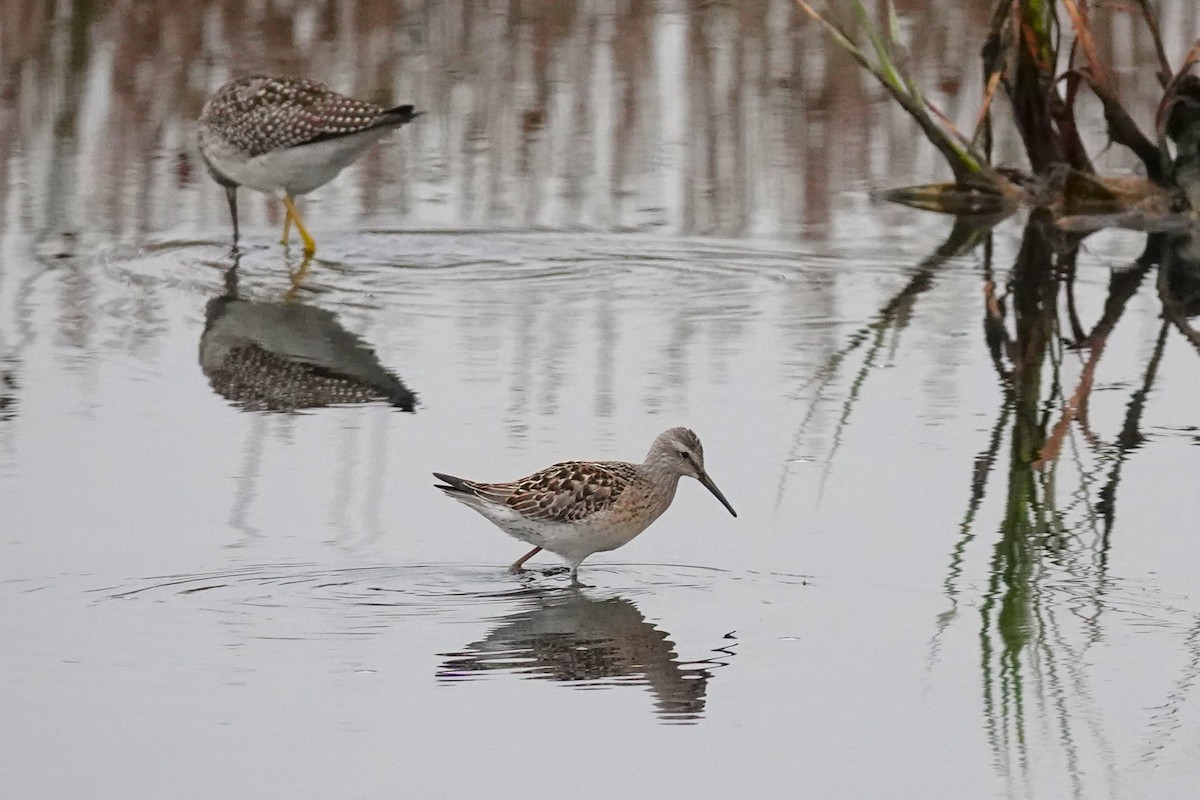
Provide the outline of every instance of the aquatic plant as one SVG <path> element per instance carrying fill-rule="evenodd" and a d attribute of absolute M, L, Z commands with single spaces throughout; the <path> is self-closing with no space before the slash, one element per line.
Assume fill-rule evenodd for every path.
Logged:
<path fill-rule="evenodd" d="M 914 119 L 954 173 L 954 181 L 882 191 L 884 198 L 925 209 L 954 214 L 1012 211 L 1021 206 L 1048 209 L 1063 230 L 1084 231 L 1113 226 L 1147 230 L 1177 230 L 1189 224 L 1188 212 L 1200 209 L 1200 79 L 1189 72 L 1200 60 L 1200 41 L 1189 50 L 1178 70 L 1172 70 L 1165 54 L 1157 18 L 1147 0 L 1134 2 L 1153 40 L 1159 65 L 1157 77 L 1163 89 L 1153 139 L 1142 132 L 1125 106 L 1093 36 L 1088 6 L 1075 0 L 997 0 L 981 53 L 985 90 L 973 133 L 968 137 L 922 94 L 910 71 L 893 1 L 885 1 L 886 26 L 875 26 L 860 0 L 851 0 L 858 31 L 870 42 L 869 51 L 856 44 L 856 31 L 804 0 L 794 0 L 798 7 L 821 24 L 835 42 L 865 68 Z M 1075 114 L 1078 97 L 1085 87 L 1100 100 L 1110 141 L 1131 150 L 1144 165 L 1145 176 L 1106 176 L 1098 174 L 1081 138 Z M 1010 102 L 1010 120 L 1021 139 L 1028 162 L 1028 168 L 997 167 L 990 163 L 991 132 L 996 120 L 995 97 L 1001 89 Z M 1064 51 L 1062 15 L 1067 15 L 1073 35 Z"/>

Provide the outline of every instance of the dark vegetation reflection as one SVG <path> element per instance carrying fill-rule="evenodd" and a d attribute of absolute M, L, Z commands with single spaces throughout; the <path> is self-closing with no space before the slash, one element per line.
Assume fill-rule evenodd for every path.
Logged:
<path fill-rule="evenodd" d="M 534 592 L 521 611 L 499 618 L 494 628 L 481 640 L 467 645 L 463 652 L 447 654 L 437 676 L 444 681 L 454 681 L 493 671 L 509 672 L 528 678 L 563 682 L 579 688 L 630 686 L 647 687 L 653 696 L 655 713 L 665 721 L 686 722 L 701 719 L 705 708 L 707 689 L 715 669 L 727 665 L 734 654 L 734 634 L 726 634 L 726 645 L 714 649 L 712 657 L 696 662 L 682 663 L 668 634 L 647 621 L 634 602 L 624 597 L 592 598 L 577 588 Z"/>
<path fill-rule="evenodd" d="M 1101 641 L 1100 617 L 1109 609 L 1109 557 L 1123 465 L 1146 440 L 1140 424 L 1154 388 L 1166 344 L 1173 332 L 1200 351 L 1200 338 L 1188 318 L 1194 314 L 1200 251 L 1195 248 L 1200 229 L 1148 235 L 1143 253 L 1132 265 L 1112 273 L 1104 306 L 1090 328 L 1083 322 L 1073 294 L 1081 237 L 1061 234 L 1042 213 L 1029 220 L 1003 296 L 996 288 L 990 249 L 983 261 L 985 335 L 1004 394 L 988 444 L 975 461 L 969 502 L 944 589 L 952 605 L 958 597 L 963 551 L 976 534 L 974 516 L 996 473 L 1008 475 L 1002 488 L 1005 511 L 992 549 L 991 568 L 979 613 L 984 716 L 989 740 L 1009 779 L 1019 778 L 1032 759 L 1025 709 L 1074 692 L 1076 700 L 1093 707 L 1082 677 L 1085 650 Z M 1128 396 L 1121 428 L 1106 437 L 1094 428 L 1088 414 L 1089 400 L 1105 347 L 1131 300 L 1141 290 L 1157 292 L 1163 314 L 1152 350 Z M 1086 734 L 1086 714 L 1069 713 L 1066 703 L 1051 701 L 1043 710 L 1061 731 L 1060 742 L 1076 788 L 1085 784 L 1076 738 Z M 1064 614 L 1082 617 L 1086 634 L 1080 644 L 1063 636 Z M 1072 386 L 1061 371 L 1065 352 L 1079 352 L 1083 367 Z M 1078 472 L 1076 486 L 1063 479 L 1068 458 Z M 1186 682 L 1195 681 L 1197 652 L 1194 645 Z M 1080 595 L 1072 602 L 1049 602 L 1067 590 Z M 1007 470 L 1002 471 L 1002 442 L 1008 432 Z M 953 611 L 939 620 L 941 630 L 953 620 Z M 1164 703 L 1166 707 L 1183 701 L 1182 693 Z M 1102 733 L 1096 732 L 1101 750 L 1108 749 Z"/>
<path fill-rule="evenodd" d="M 384 401 L 403 411 L 413 411 L 415 397 L 397 376 L 382 366 L 374 350 L 340 324 L 335 313 L 297 301 L 299 283 L 308 264 L 307 259 L 293 277 L 293 286 L 281 301 L 271 302 L 241 299 L 238 293 L 238 262 L 236 258 L 225 274 L 224 292 L 206 303 L 206 322 L 199 345 L 199 362 L 214 391 L 245 410 L 285 411 Z"/>
<path fill-rule="evenodd" d="M 855 407 L 885 353 L 900 351 L 901 333 L 949 258 L 977 251 L 981 253 L 982 333 L 1002 391 L 995 421 L 969 471 L 970 490 L 942 589 L 951 607 L 937 619 L 933 659 L 947 630 L 959 620 L 967 549 L 982 535 L 977 522 L 986 498 L 994 494 L 1004 503 L 978 610 L 983 724 L 1005 778 L 1019 784 L 1030 776 L 1035 727 L 1050 719 L 1060 732 L 1059 741 L 1077 787 L 1086 784 L 1077 736 L 1104 734 L 1086 721 L 1093 708 L 1082 652 L 1102 639 L 1101 615 L 1113 608 L 1107 595 L 1116 582 L 1108 570 L 1109 551 L 1119 504 L 1122 467 L 1147 440 L 1140 424 L 1153 392 L 1166 346 L 1173 336 L 1200 352 L 1200 335 L 1191 319 L 1200 313 L 1200 227 L 1180 232 L 1147 234 L 1143 253 L 1132 264 L 1112 272 L 1105 301 L 1090 326 L 1075 299 L 1077 260 L 1084 235 L 1063 232 L 1046 213 L 1033 213 L 1025 226 L 1021 246 L 1006 276 L 995 262 L 991 219 L 958 218 L 946 241 L 916 267 L 906 285 L 884 303 L 874 318 L 828 358 L 807 387 L 824 398 L 854 352 L 862 350 L 858 369 L 850 379 L 824 469 L 831 472 L 841 436 L 854 418 Z M 1095 429 L 1088 415 L 1089 400 L 1106 345 L 1137 292 L 1155 292 L 1162 311 L 1151 352 L 1130 388 L 1120 429 L 1106 436 Z M 1199 620 L 1184 611 L 1164 609 L 1181 617 L 1190 657 L 1177 682 L 1182 689 L 1165 698 L 1160 716 L 1173 717 L 1200 673 Z M 1065 354 L 1078 353 L 1082 366 L 1073 384 L 1063 368 Z M 1084 628 L 1082 645 L 1067 637 L 1063 627 L 1082 619 Z M 814 414 L 811 405 L 802 418 L 794 450 L 799 450 Z"/>
<path fill-rule="evenodd" d="M 1200 40 L 1172 65 L 1164 37 L 1178 22 L 1159 24 L 1158 11 L 1168 13 L 1173 4 L 1134 3 L 1125 9 L 1155 47 L 1154 66 L 1139 69 L 1160 83 L 1153 128 L 1147 135 L 1133 115 L 1148 106 L 1123 95 L 1106 59 L 1115 48 L 1098 46 L 1091 4 L 998 0 L 980 57 L 989 93 L 968 136 L 934 113 L 905 62 L 892 4 L 887 32 L 855 1 L 860 32 L 798 0 L 913 119 L 954 173 L 954 183 L 906 187 L 887 196 L 921 208 L 950 213 L 986 209 L 998 217 L 1023 209 L 1028 215 L 1019 249 L 1005 276 L 996 261 L 991 232 L 996 220 L 958 218 L 947 243 L 917 267 L 910 282 L 818 372 L 814 382 L 824 390 L 854 350 L 865 349 L 862 365 L 848 389 L 826 467 L 827 475 L 849 420 L 890 334 L 894 357 L 902 332 L 945 259 L 981 248 L 982 332 L 1000 388 L 1000 406 L 984 447 L 971 464 L 968 500 L 943 587 L 951 608 L 938 617 L 933 660 L 964 599 L 966 554 L 978 537 L 986 499 L 998 523 L 983 587 L 978 596 L 983 727 L 1009 794 L 1029 794 L 1039 760 L 1063 764 L 1074 796 L 1085 797 L 1086 756 L 1094 752 L 1111 765 L 1113 746 L 1098 719 L 1092 652 L 1105 638 L 1101 619 L 1120 610 L 1120 578 L 1110 573 L 1110 554 L 1121 493 L 1122 468 L 1147 441 L 1141 421 L 1154 396 L 1167 343 L 1174 335 L 1200 352 L 1200 339 L 1189 318 L 1195 315 L 1200 257 L 1196 211 L 1200 206 L 1200 79 L 1191 73 L 1200 62 Z M 1097 375 L 1109 342 L 1134 296 L 1154 290 L 1161 311 L 1152 349 L 1131 380 L 1121 426 L 1107 436 L 1088 413 Z M 1090 314 L 1076 300 L 1076 273 L 1086 233 L 1111 226 L 1146 232 L 1145 249 L 1132 265 L 1112 272 L 1103 308 Z M 1107 138 L 1139 158 L 1145 177 L 1105 175 L 1091 159 L 1076 109 L 1081 87 L 1102 105 Z M 1164 730 L 1197 680 L 1196 614 L 1164 606 L 1190 657 L 1172 692 L 1157 706 L 1152 728 Z M 992 165 L 993 134 L 998 127 L 1017 130 L 1030 171 Z M 1011 113 L 997 114 L 990 98 L 1006 95 Z M 1101 779 L 1113 795 L 1118 778 L 1111 766 Z M 799 443 L 810 423 L 815 401 L 800 423 Z M 872 44 L 862 49 L 853 42 L 858 32 Z"/>

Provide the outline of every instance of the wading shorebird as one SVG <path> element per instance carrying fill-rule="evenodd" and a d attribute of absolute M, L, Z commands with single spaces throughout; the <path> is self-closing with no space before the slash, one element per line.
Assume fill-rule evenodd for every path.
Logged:
<path fill-rule="evenodd" d="M 315 244 L 295 207 L 293 197 L 308 193 L 330 181 L 385 135 L 421 115 L 408 104 L 389 109 L 342 95 L 322 83 L 298 78 L 254 75 L 233 80 L 219 88 L 205 104 L 199 122 L 199 149 L 213 179 L 225 189 L 232 219 L 235 249 L 239 238 L 236 187 L 243 186 L 279 197 L 286 208 L 282 244 L 287 244 L 290 224 L 294 222 L 307 254 L 315 253 Z"/>
<path fill-rule="evenodd" d="M 582 561 L 593 553 L 612 550 L 627 544 L 666 511 L 674 497 L 680 476 L 696 477 L 736 518 L 736 512 L 705 471 L 702 444 L 694 432 L 678 426 L 657 436 L 643 463 L 581 461 L 563 462 L 512 482 L 490 484 L 471 481 L 439 473 L 433 475 L 444 483 L 435 487 L 478 512 L 508 534 L 535 547 L 509 567 L 514 572 L 542 549 L 555 553 L 568 562 L 572 581 L 578 584 L 578 570 Z"/>

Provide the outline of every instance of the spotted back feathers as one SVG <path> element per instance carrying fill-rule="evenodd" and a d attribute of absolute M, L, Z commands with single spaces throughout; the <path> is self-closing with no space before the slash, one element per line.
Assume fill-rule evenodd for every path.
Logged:
<path fill-rule="evenodd" d="M 388 111 L 376 104 L 347 97 L 316 81 L 287 77 L 248 76 L 226 83 L 206 103 L 200 119 L 202 124 L 251 157 L 282 148 L 294 147 L 327 138 L 364 131 L 388 121 Z"/>
<path fill-rule="evenodd" d="M 610 508 L 617 499 L 639 477 L 635 465 L 622 462 L 594 462 L 572 461 L 559 463 L 517 481 L 497 484 L 485 484 L 463 481 L 462 488 L 490 501 L 505 504 L 528 519 L 561 522 L 571 522 L 581 520 Z"/>

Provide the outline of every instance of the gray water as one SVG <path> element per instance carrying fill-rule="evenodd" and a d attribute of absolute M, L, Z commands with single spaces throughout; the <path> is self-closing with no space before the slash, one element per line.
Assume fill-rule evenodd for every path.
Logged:
<path fill-rule="evenodd" d="M 1200 580 L 1197 576 L 1199 338 L 1152 265 L 1136 265 L 1147 237 L 1126 231 L 1091 235 L 1040 313 L 1022 305 L 1022 257 L 1046 242 L 1023 218 L 971 238 L 951 220 L 872 202 L 867 189 L 946 177 L 911 126 L 782 2 L 688 5 L 295 4 L 283 10 L 226 4 L 45 9 L 18 2 L 0 9 L 0 779 L 10 797 L 839 797 L 1189 797 L 1200 779 Z M 304 202 L 319 251 L 295 289 L 302 254 L 278 244 L 281 211 L 271 199 L 242 192 L 244 253 L 232 269 L 225 198 L 197 161 L 192 123 L 206 94 L 234 72 L 301 72 L 381 102 L 413 102 L 428 112 Z M 585 561 L 578 590 L 544 553 L 517 577 L 504 568 L 526 549 L 433 488 L 432 470 L 502 481 L 567 458 L 640 459 L 656 433 L 680 424 L 702 436 L 708 470 L 739 513 L 735 520 L 696 482 L 683 481 L 672 509 L 633 544 Z M 988 4 L 967 15 L 929 1 L 905 10 L 926 77 L 968 121 L 977 102 L 974 44 Z M 372 403 L 301 388 L 297 371 L 240 382 L 220 355 L 254 335 L 286 349 L 326 345 L 383 389 Z M 1136 36 L 1122 78 L 1144 121 L 1154 115 L 1146 47 Z M 1200 31 L 1196 13 L 1166 8 L 1175 61 Z"/>

